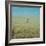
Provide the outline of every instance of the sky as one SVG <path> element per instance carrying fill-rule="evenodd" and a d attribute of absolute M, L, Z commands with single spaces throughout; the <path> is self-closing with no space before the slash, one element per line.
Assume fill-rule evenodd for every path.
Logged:
<path fill-rule="evenodd" d="M 12 16 L 21 16 L 19 15 L 23 16 L 27 16 L 36 15 L 36 16 L 40 15 L 40 8 L 38 7 L 20 7 L 12 6 Z"/>

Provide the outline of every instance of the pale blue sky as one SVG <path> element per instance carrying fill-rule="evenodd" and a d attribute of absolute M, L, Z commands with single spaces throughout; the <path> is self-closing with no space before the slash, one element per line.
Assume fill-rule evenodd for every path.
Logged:
<path fill-rule="evenodd" d="M 19 15 L 24 16 L 26 16 L 37 15 L 37 16 L 40 15 L 40 8 L 38 7 L 18 7 L 12 6 L 12 16 L 21 16 Z"/>

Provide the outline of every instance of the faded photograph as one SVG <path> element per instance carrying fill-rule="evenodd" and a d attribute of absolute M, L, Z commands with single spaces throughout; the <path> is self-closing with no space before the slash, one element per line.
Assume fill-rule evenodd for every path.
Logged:
<path fill-rule="evenodd" d="M 22 7 L 16 6 L 12 6 L 11 9 L 11 18 L 12 16 L 11 21 L 11 38 L 14 39 L 18 39 L 31 38 L 40 38 L 40 8 L 38 7 Z"/>

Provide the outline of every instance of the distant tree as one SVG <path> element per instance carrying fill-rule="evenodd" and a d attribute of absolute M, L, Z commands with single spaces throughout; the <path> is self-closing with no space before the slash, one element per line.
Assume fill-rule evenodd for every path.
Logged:
<path fill-rule="evenodd" d="M 29 23 L 29 18 L 27 18 L 26 23 Z"/>

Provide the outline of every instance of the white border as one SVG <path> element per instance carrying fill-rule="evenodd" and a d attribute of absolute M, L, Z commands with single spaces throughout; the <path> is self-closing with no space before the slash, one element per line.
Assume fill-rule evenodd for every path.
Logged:
<path fill-rule="evenodd" d="M 31 38 L 19 39 L 12 39 L 8 42 L 11 43 L 15 43 L 26 42 L 32 42 L 43 41 L 43 5 L 39 5 L 37 6 L 41 6 L 40 11 L 40 38 Z M 9 8 L 9 21 L 10 19 L 10 4 L 7 6 L 9 6 L 8 10 Z M 10 33 L 10 25 L 9 27 L 9 32 L 7 33 Z M 36 6 L 38 5 L 34 5 L 32 6 Z M 23 5 L 22 3 L 21 5 Z M 9 23 L 10 24 L 10 20 Z M 19 3 L 19 5 L 20 5 L 20 4 Z M 31 5 L 30 4 L 30 6 L 31 6 Z M 9 34 L 9 36 L 10 36 L 10 35 Z"/>

